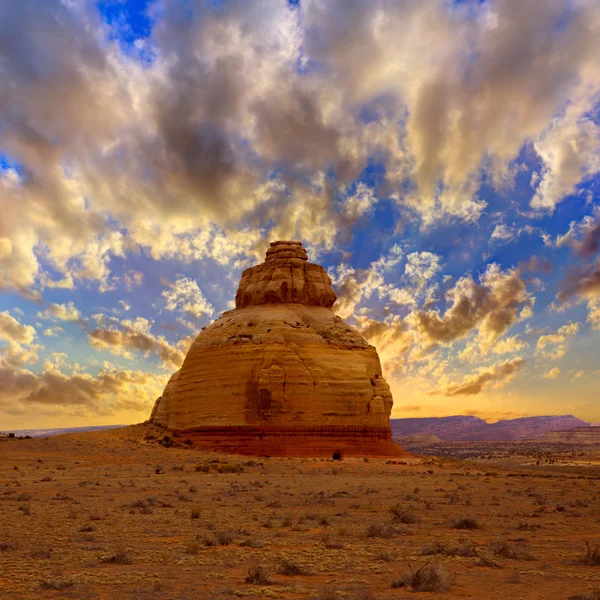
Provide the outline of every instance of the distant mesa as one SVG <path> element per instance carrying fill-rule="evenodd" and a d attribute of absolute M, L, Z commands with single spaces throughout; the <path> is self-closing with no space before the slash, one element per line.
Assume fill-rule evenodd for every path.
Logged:
<path fill-rule="evenodd" d="M 503 420 L 493 423 L 489 423 L 482 419 L 475 416 L 455 415 L 457 416 L 422 418 L 391 419 L 391 427 L 394 439 L 404 440 L 408 436 L 427 434 L 436 436 L 443 441 L 513 441 L 533 439 L 552 431 L 570 429 L 589 425 L 589 423 L 570 415 L 556 416 L 537 416 Z"/>
<path fill-rule="evenodd" d="M 536 439 L 537 442 L 544 442 L 556 444 L 581 445 L 600 445 L 600 428 L 595 424 L 591 426 L 576 427 L 572 429 L 568 430 L 551 431 Z"/>
<path fill-rule="evenodd" d="M 365 341 L 357 330 L 348 325 L 331 310 L 336 300 L 331 280 L 322 266 L 308 262 L 307 252 L 299 241 L 277 241 L 271 243 L 264 262 L 243 272 L 236 296 L 236 309 L 227 312 L 200 333 L 191 346 L 180 370 L 172 376 L 153 409 L 150 421 L 191 440 L 195 446 L 241 454 L 279 456 L 400 456 L 406 453 L 392 441 L 389 419 L 393 402 L 389 387 L 383 377 L 376 349 Z"/>

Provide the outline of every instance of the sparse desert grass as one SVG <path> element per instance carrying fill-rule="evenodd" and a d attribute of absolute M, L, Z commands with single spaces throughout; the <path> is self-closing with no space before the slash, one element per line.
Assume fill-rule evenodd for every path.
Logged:
<path fill-rule="evenodd" d="M 133 563 L 133 559 L 130 553 L 126 549 L 122 548 L 118 548 L 118 549 L 111 553 L 100 557 L 100 563 L 111 564 L 128 565 Z"/>
<path fill-rule="evenodd" d="M 467 462 L 433 457 L 416 464 L 400 465 L 387 460 L 344 457 L 342 464 L 329 459 L 250 459 L 184 447 L 180 440 L 169 446 L 163 445 L 164 431 L 147 426 L 136 426 L 107 433 L 79 434 L 44 440 L 23 440 L 13 444 L 0 443 L 0 586 L 21 600 L 73 598 L 156 600 L 162 598 L 321 600 L 406 600 L 410 597 L 483 598 L 565 600 L 577 593 L 580 600 L 595 600 L 595 560 L 600 542 L 592 537 L 600 517 L 600 451 L 596 466 L 574 469 L 549 463 L 496 470 L 489 459 Z M 428 563 L 443 565 L 457 580 L 448 591 L 418 593 L 412 594 L 412 580 L 401 576 Z M 472 518 L 481 529 L 453 529 L 451 523 L 463 524 Z M 73 581 L 73 587 L 42 589 L 42 579 L 53 585 Z M 260 565 L 262 570 L 248 574 L 248 565 Z M 534 553 L 536 561 L 531 561 L 522 553 Z M 403 587 L 391 591 L 391 581 Z M 118 548 L 128 557 L 122 563 Z M 19 508 L 30 506 L 29 516 Z M 151 430 L 155 439 L 145 439 Z"/>
<path fill-rule="evenodd" d="M 375 554 L 373 558 L 384 562 L 395 562 L 397 555 L 395 552 L 388 550 L 381 550 Z"/>
<path fill-rule="evenodd" d="M 59 591 L 68 589 L 74 586 L 74 582 L 72 579 L 64 577 L 56 576 L 52 576 L 54 577 L 45 578 L 40 581 L 40 590 L 55 590 Z"/>

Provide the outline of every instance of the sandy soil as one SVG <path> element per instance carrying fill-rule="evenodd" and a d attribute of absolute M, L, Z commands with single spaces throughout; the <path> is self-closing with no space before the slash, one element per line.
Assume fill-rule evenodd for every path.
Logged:
<path fill-rule="evenodd" d="M 380 600 L 391 598 L 557 599 L 584 598 L 600 586 L 600 554 L 582 562 L 585 544 L 600 545 L 600 477 L 594 470 L 572 473 L 548 464 L 521 469 L 452 459 L 428 459 L 410 464 L 387 464 L 385 460 L 252 459 L 160 445 L 161 431 L 142 425 L 123 429 L 0 443 L 0 598 L 157 599 L 294 598 Z M 271 584 L 246 582 L 248 571 L 261 566 Z M 435 591 L 417 591 L 424 583 L 403 576 L 411 570 L 427 576 Z"/>

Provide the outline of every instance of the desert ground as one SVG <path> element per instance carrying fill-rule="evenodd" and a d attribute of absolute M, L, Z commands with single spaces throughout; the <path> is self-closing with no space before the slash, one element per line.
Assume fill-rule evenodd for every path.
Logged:
<path fill-rule="evenodd" d="M 5 440 L 0 443 L 0 598 L 152 599 L 309 598 L 316 600 L 381 600 L 390 598 L 563 599 L 600 599 L 600 471 L 592 466 L 514 460 L 469 459 L 420 457 L 408 461 L 254 458 L 206 452 L 164 439 L 164 431 L 147 424 L 120 429 L 25 440 Z"/>

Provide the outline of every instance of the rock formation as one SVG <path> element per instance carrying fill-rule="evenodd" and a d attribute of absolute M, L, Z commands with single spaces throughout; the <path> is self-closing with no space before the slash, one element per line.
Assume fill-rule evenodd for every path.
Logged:
<path fill-rule="evenodd" d="M 380 363 L 376 350 L 331 310 L 336 298 L 330 279 L 323 267 L 310 263 L 300 241 L 272 242 L 264 262 L 243 272 L 236 298 L 236 309 L 227 312 L 200 333 L 189 349 L 181 369 L 172 376 L 152 412 L 150 421 L 191 440 L 197 446 L 242 454 L 282 456 L 331 456 L 336 452 L 350 456 L 400 456 L 404 451 L 391 440 L 389 420 L 392 404 L 390 389 L 382 376 Z"/>

